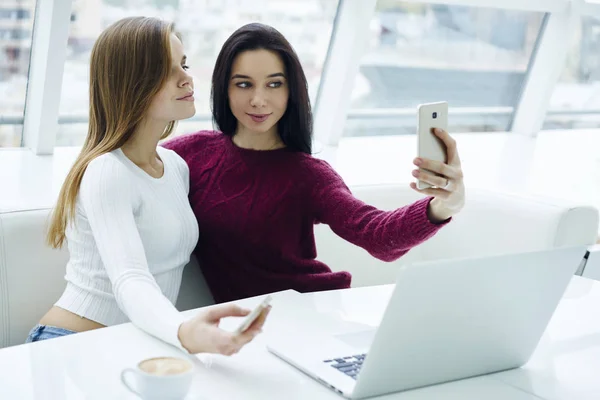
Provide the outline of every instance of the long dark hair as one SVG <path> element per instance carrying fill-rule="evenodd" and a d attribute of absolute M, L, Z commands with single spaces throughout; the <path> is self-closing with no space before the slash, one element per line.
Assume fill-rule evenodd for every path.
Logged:
<path fill-rule="evenodd" d="M 232 65 L 237 55 L 245 51 L 262 49 L 276 52 L 283 61 L 289 89 L 289 96 L 287 108 L 283 116 L 278 122 L 278 132 L 283 142 L 290 150 L 312 154 L 312 114 L 306 78 L 298 57 L 290 44 L 282 34 L 271 26 L 258 23 L 252 23 L 243 26 L 234 32 L 225 42 L 218 56 L 212 77 L 211 97 L 213 120 L 218 129 L 228 136 L 234 136 L 237 126 L 237 121 L 229 106 L 228 88 L 232 70 Z"/>

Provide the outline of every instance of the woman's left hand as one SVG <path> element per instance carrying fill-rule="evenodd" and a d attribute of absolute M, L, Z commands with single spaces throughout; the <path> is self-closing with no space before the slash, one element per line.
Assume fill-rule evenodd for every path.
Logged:
<path fill-rule="evenodd" d="M 463 173 L 460 160 L 457 149 L 456 141 L 445 131 L 440 129 L 435 129 L 434 134 L 443 141 L 447 150 L 447 163 L 426 159 L 417 158 L 413 161 L 416 166 L 420 168 L 413 171 L 413 177 L 436 187 L 421 190 L 417 188 L 415 182 L 410 184 L 411 188 L 421 193 L 434 197 L 429 205 L 428 212 L 429 219 L 435 223 L 443 222 L 457 213 L 463 208 L 465 201 L 465 189 L 463 179 Z M 435 172 L 441 176 L 438 176 L 428 171 Z"/>

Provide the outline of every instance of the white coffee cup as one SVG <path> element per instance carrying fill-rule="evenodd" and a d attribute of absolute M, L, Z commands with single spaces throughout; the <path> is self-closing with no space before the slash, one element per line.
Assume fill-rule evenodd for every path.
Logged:
<path fill-rule="evenodd" d="M 192 363 L 186 359 L 174 357 L 158 357 L 144 360 L 138 363 L 136 368 L 127 368 L 121 372 L 121 379 L 124 385 L 131 391 L 144 399 L 179 400 L 184 398 L 188 392 L 192 383 L 194 368 Z"/>

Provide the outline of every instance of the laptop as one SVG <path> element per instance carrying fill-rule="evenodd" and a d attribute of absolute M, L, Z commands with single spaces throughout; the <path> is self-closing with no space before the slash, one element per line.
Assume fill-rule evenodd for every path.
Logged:
<path fill-rule="evenodd" d="M 584 246 L 481 258 L 435 261 L 404 266 L 399 271 L 397 282 L 378 328 L 356 332 L 330 335 L 316 329 L 304 329 L 295 326 L 291 331 L 296 333 L 271 337 L 268 344 L 269 351 L 346 398 L 359 399 L 417 388 L 520 367 L 531 357 L 586 250 Z"/>

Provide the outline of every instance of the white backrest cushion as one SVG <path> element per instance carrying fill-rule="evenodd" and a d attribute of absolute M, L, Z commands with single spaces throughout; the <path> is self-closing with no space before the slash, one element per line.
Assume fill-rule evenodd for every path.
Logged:
<path fill-rule="evenodd" d="M 4 213 L 0 213 L 0 348 L 24 343 L 29 331 L 61 296 L 66 285 L 64 277 L 69 256 L 66 246 L 60 250 L 52 249 L 45 244 L 45 238 L 47 222 L 50 213 L 50 209 L 42 209 Z M 213 304 L 214 301 L 194 256 L 185 268 L 176 307 L 181 311 Z"/>
<path fill-rule="evenodd" d="M 28 333 L 58 299 L 64 290 L 66 284 L 64 277 L 68 254 L 67 250 L 55 250 L 45 245 L 45 236 L 49 211 L 44 210 L 20 211 L 0 214 L 0 347 L 22 343 L 26 340 Z"/>
<path fill-rule="evenodd" d="M 196 257 L 192 254 L 190 261 L 184 269 L 181 286 L 176 304 L 177 310 L 184 311 L 215 304 L 212 294 L 206 282 Z"/>
<path fill-rule="evenodd" d="M 446 226 L 441 229 L 433 238 L 414 248 L 405 256 L 394 262 L 388 263 L 375 259 L 364 250 L 343 240 L 333 233 L 328 226 L 320 225 L 316 228 L 318 259 L 328 264 L 334 271 L 345 270 L 353 274 L 352 286 L 357 287 L 395 282 L 396 274 L 400 266 L 407 263 L 440 259 L 486 256 L 507 253 L 539 250 L 570 245 L 588 245 L 595 242 L 598 230 L 598 211 L 591 207 L 575 207 L 567 203 L 474 189 L 467 192 L 467 201 L 464 209 Z M 384 210 L 392 210 L 417 200 L 421 195 L 406 187 L 397 185 L 383 186 L 366 186 L 353 188 L 354 195 L 367 203 Z"/>

